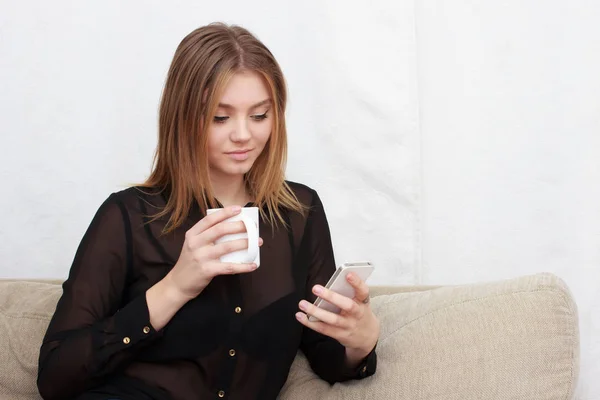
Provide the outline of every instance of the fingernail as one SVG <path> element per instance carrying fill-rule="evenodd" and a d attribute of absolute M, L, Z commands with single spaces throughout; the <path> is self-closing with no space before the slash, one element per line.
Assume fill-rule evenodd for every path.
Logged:
<path fill-rule="evenodd" d="M 302 300 L 299 304 L 299 308 L 303 310 L 305 310 L 307 307 L 308 303 L 306 301 Z"/>
<path fill-rule="evenodd" d="M 262 238 L 259 238 L 259 242 L 258 240 L 259 246 L 262 246 L 264 242 Z"/>
<path fill-rule="evenodd" d="M 303 318 L 303 314 L 299 312 L 295 314 L 297 320 L 301 321 Z"/>
<path fill-rule="evenodd" d="M 355 281 L 355 275 L 353 273 L 349 273 L 347 277 L 349 281 L 353 281 L 351 282 Z"/>
<path fill-rule="evenodd" d="M 239 206 L 233 206 L 232 208 L 232 212 L 235 213 L 239 213 L 241 211 L 241 207 Z"/>
<path fill-rule="evenodd" d="M 256 263 L 252 263 L 254 264 L 251 264 L 249 268 L 250 270 L 251 271 L 256 270 L 258 267 Z"/>
<path fill-rule="evenodd" d="M 320 294 L 324 291 L 323 290 L 322 286 L 318 285 L 315 285 L 313 289 L 313 292 L 316 294 Z"/>

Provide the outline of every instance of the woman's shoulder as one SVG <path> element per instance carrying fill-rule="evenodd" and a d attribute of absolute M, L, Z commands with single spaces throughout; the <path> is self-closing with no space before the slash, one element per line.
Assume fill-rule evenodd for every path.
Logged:
<path fill-rule="evenodd" d="M 317 193 L 315 189 L 305 184 L 293 181 L 287 180 L 285 182 L 295 195 L 300 196 L 313 196 L 317 195 Z"/>
<path fill-rule="evenodd" d="M 164 205 L 164 199 L 161 191 L 155 188 L 136 186 L 132 186 L 110 193 L 104 204 L 109 203 L 116 204 L 129 210 L 138 210 L 141 201 L 150 205 L 154 205 L 158 206 L 160 204 Z"/>
<path fill-rule="evenodd" d="M 304 184 L 297 182 L 286 180 L 285 182 L 289 188 L 299 201 L 305 206 L 309 207 L 316 202 L 319 198 L 316 190 Z"/>

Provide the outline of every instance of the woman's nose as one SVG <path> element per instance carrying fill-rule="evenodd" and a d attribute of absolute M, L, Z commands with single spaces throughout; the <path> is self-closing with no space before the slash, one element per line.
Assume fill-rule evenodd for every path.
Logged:
<path fill-rule="evenodd" d="M 242 119 L 236 123 L 233 130 L 230 135 L 231 141 L 241 142 L 249 140 L 252 136 L 248 126 L 248 122 Z"/>

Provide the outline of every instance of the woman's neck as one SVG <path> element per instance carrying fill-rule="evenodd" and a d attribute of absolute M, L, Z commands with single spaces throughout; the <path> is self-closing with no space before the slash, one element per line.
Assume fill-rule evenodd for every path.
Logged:
<path fill-rule="evenodd" d="M 211 178 L 211 183 L 214 195 L 221 204 L 225 207 L 235 205 L 244 206 L 251 200 L 247 192 L 243 176 L 238 177 L 220 178 L 219 179 Z"/>

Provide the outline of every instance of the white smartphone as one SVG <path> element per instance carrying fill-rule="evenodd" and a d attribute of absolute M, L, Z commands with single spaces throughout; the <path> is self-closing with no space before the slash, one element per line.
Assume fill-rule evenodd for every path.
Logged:
<path fill-rule="evenodd" d="M 355 294 L 354 288 L 348 283 L 347 278 L 348 273 L 353 272 L 365 283 L 374 270 L 374 266 L 369 262 L 356 262 L 354 263 L 345 263 L 338 267 L 338 268 L 331 277 L 325 287 L 337 293 L 350 298 L 354 298 Z M 326 301 L 321 298 L 317 298 L 314 303 L 315 306 L 337 314 L 341 311 L 340 308 Z M 309 316 L 309 321 L 318 321 L 317 317 Z"/>

